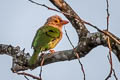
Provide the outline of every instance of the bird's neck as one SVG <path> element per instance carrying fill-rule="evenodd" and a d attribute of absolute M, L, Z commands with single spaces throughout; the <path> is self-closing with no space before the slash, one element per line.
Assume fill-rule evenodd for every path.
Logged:
<path fill-rule="evenodd" d="M 62 32 L 62 26 L 60 26 L 52 24 L 44 24 L 47 26 L 51 26 L 58 29 Z"/>

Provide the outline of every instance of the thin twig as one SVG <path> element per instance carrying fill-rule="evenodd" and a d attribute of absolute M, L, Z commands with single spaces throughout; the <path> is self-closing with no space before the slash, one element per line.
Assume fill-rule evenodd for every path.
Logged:
<path fill-rule="evenodd" d="M 77 52 L 75 53 L 77 57 L 81 67 L 82 73 L 83 71 L 84 79 L 82 80 L 85 80 L 85 71 L 83 65 L 80 60 L 80 58 Z"/>
<path fill-rule="evenodd" d="M 39 76 L 41 79 L 42 73 L 42 65 L 40 68 L 40 72 Z"/>
<path fill-rule="evenodd" d="M 111 69 L 110 70 L 109 74 L 106 78 L 105 80 L 107 80 L 111 77 L 112 73 L 112 72 L 114 69 L 113 68 L 112 59 L 112 55 L 111 54 L 112 50 L 110 40 L 109 36 L 107 39 L 107 41 L 109 50 L 109 54 L 110 58 L 109 61 Z M 106 8 L 107 14 L 107 32 L 109 28 L 109 19 L 110 15 L 109 10 L 109 4 L 108 0 L 106 0 L 107 6 L 107 10 Z M 113 76 L 116 77 L 116 76 L 117 75 Z M 115 70 L 114 73 L 115 75 Z"/>
<path fill-rule="evenodd" d="M 35 4 L 41 6 L 42 6 L 48 9 L 49 10 L 55 11 L 66 15 L 73 16 L 68 13 L 61 11 L 58 10 L 47 6 L 48 5 L 38 3 L 32 0 L 27 0 L 30 1 L 30 2 Z"/>
<path fill-rule="evenodd" d="M 116 80 L 118 80 L 118 79 L 116 75 L 114 68 L 113 71 L 114 74 L 113 74 Z"/>
<path fill-rule="evenodd" d="M 70 43 L 72 47 L 73 49 L 74 47 L 74 46 L 71 41 L 69 37 L 65 28 L 65 27 L 64 25 L 64 30 L 68 40 Z"/>
<path fill-rule="evenodd" d="M 112 50 L 110 42 L 110 38 L 108 36 L 107 41 L 109 50 L 109 54 L 110 60 L 109 58 L 110 68 L 111 66 L 109 74 L 106 78 L 105 80 L 107 80 L 111 77 L 113 68 L 112 59 L 111 50 L 112 52 Z"/>
<path fill-rule="evenodd" d="M 118 79 L 115 72 L 114 68 L 112 68 L 113 74 L 116 80 L 118 80 Z M 107 57 L 109 61 L 110 64 L 110 61 L 109 54 Z"/>
<path fill-rule="evenodd" d="M 108 0 L 106 0 L 107 6 L 107 10 L 106 8 L 107 14 L 107 32 L 109 28 L 109 19 L 110 15 L 109 10 L 109 4 Z"/>
<path fill-rule="evenodd" d="M 72 47 L 75 53 L 75 57 L 76 56 L 79 63 L 81 67 L 82 73 L 83 71 L 84 80 L 85 80 L 85 71 L 83 65 L 80 60 L 80 58 L 78 54 L 75 50 L 75 48 L 70 39 L 64 26 L 64 29 L 66 36 Z"/>
<path fill-rule="evenodd" d="M 27 76 L 24 75 L 24 77 L 28 80 L 29 80 Z"/>
<path fill-rule="evenodd" d="M 41 59 L 40 68 L 40 72 L 39 77 L 42 79 L 41 75 L 42 77 L 42 67 L 44 63 L 44 53 L 40 52 L 43 54 L 40 55 L 42 60 Z"/>
<path fill-rule="evenodd" d="M 41 79 L 42 75 L 42 65 L 40 65 L 40 72 L 39 76 Z"/>
<path fill-rule="evenodd" d="M 59 12 L 62 13 L 60 11 L 49 7 L 47 5 L 38 3 L 32 0 L 27 0 L 31 2 L 31 3 L 35 3 L 34 4 L 42 6 L 50 10 L 57 11 L 55 12 Z"/>
<path fill-rule="evenodd" d="M 18 75 L 22 75 L 32 77 L 34 79 L 40 80 L 42 79 L 38 77 L 28 73 L 24 72 L 17 72 Z M 29 79 L 28 78 L 28 80 L 29 80 Z"/>
<path fill-rule="evenodd" d="M 41 75 L 39 75 L 41 79 L 42 71 L 42 67 L 44 63 L 44 59 L 42 55 L 42 59 L 40 67 L 41 65 L 40 74 Z"/>

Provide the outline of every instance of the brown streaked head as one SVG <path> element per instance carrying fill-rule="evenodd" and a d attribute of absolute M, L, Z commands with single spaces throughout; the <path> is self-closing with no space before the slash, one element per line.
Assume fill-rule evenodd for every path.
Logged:
<path fill-rule="evenodd" d="M 66 20 L 61 20 L 63 19 L 59 16 L 57 15 L 53 15 L 55 16 L 52 16 L 48 18 L 46 23 L 45 24 L 45 25 L 49 25 L 54 27 L 63 28 L 61 27 L 69 22 Z"/>

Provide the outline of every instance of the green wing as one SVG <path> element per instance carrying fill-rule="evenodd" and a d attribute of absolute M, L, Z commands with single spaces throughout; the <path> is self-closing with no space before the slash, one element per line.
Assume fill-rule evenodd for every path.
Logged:
<path fill-rule="evenodd" d="M 60 37 L 60 33 L 59 29 L 55 28 L 51 26 L 44 26 L 40 28 L 39 28 L 36 34 L 32 43 L 32 47 L 36 50 L 39 49 L 40 51 L 44 51 L 50 49 L 50 47 L 48 43 L 52 41 L 53 40 L 57 39 L 56 38 Z"/>

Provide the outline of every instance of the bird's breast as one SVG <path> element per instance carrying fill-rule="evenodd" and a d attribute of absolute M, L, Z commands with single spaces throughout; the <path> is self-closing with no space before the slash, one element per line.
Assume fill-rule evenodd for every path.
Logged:
<path fill-rule="evenodd" d="M 50 49 L 53 49 L 59 42 L 62 38 L 62 34 L 60 34 L 60 36 L 54 39 L 50 42 L 49 43 Z"/>

